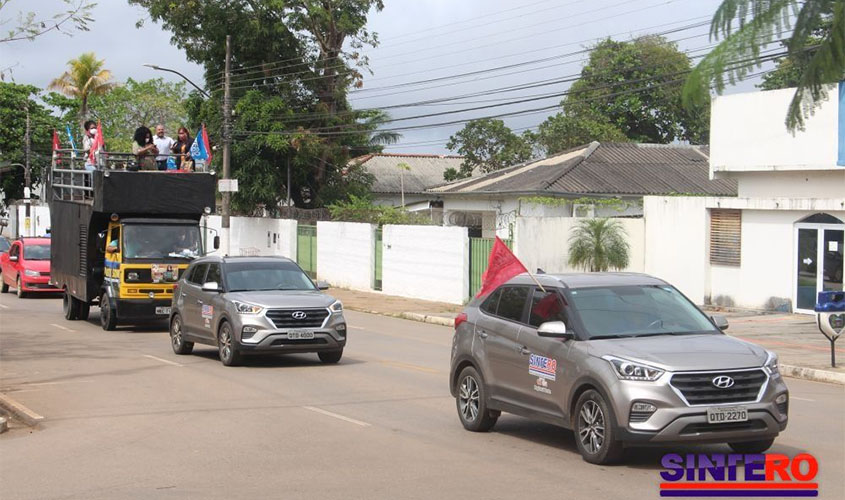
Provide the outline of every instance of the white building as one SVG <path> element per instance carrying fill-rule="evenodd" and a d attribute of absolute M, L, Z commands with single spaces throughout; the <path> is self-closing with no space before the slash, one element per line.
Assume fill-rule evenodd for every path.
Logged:
<path fill-rule="evenodd" d="M 829 97 L 806 122 L 806 129 L 793 135 L 785 127 L 784 120 L 794 89 L 748 93 L 719 97 L 713 101 L 711 119 L 710 175 L 713 179 L 736 179 L 738 186 L 738 197 L 675 198 L 647 197 L 644 201 L 646 244 L 646 271 L 673 282 L 695 302 L 746 308 L 804 312 L 812 312 L 819 290 L 843 290 L 843 236 L 845 232 L 845 82 L 830 88 Z"/>

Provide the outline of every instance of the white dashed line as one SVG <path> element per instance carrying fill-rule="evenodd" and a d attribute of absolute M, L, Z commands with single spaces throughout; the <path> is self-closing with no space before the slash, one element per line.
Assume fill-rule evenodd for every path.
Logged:
<path fill-rule="evenodd" d="M 358 425 L 364 427 L 370 426 L 370 424 L 341 415 L 318 408 L 309 406 L 304 406 L 301 408 L 311 411 L 325 415 L 334 418 Z"/>
<path fill-rule="evenodd" d="M 365 328 L 357 326 L 353 326 L 349 325 L 348 326 L 349 329 L 360 330 L 365 330 Z"/>
<path fill-rule="evenodd" d="M 58 324 L 50 324 L 50 325 L 65 331 L 70 332 L 76 332 L 76 331 L 63 326 Z"/>
<path fill-rule="evenodd" d="M 2 304 L 0 304 L 0 308 L 5 309 L 9 309 L 9 306 Z"/>
<path fill-rule="evenodd" d="M 144 356 L 161 362 L 175 366 L 181 367 L 184 366 L 184 365 L 154 356 L 150 355 L 144 355 Z"/>
<path fill-rule="evenodd" d="M 791 399 L 796 400 L 810 402 L 815 402 L 815 400 L 814 399 L 810 399 L 797 397 L 792 396 Z"/>

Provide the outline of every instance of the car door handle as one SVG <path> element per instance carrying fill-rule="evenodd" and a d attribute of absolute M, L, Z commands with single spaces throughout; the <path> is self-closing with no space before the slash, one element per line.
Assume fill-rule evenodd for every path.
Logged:
<path fill-rule="evenodd" d="M 479 337 L 483 339 L 485 339 L 489 336 L 488 335 L 485 331 L 481 331 L 479 334 Z"/>
<path fill-rule="evenodd" d="M 197 305 L 203 305 L 203 301 L 198 299 L 196 301 Z"/>
<path fill-rule="evenodd" d="M 522 346 L 517 349 L 522 355 L 529 355 L 531 351 L 526 347 L 524 346 Z"/>

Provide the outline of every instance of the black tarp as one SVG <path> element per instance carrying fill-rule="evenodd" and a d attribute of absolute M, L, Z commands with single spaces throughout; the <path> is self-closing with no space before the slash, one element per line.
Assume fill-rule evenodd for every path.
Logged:
<path fill-rule="evenodd" d="M 188 173 L 110 171 L 96 171 L 94 175 L 94 210 L 105 213 L 165 215 L 170 216 L 183 215 L 200 216 L 206 208 L 214 210 L 216 191 L 216 176 L 209 173 Z"/>

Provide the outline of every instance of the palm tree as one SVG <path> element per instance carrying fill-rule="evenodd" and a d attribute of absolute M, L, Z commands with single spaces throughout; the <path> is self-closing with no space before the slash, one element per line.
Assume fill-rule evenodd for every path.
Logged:
<path fill-rule="evenodd" d="M 606 218 L 594 218 L 579 221 L 569 239 L 569 257 L 568 262 L 571 267 L 582 268 L 591 272 L 604 272 L 610 269 L 619 270 L 628 266 L 629 260 L 629 245 L 626 240 L 627 234 L 619 221 Z"/>
<path fill-rule="evenodd" d="M 68 60 L 68 70 L 49 84 L 48 89 L 56 90 L 69 97 L 81 99 L 80 116 L 80 121 L 84 122 L 87 118 L 88 110 L 88 97 L 94 95 L 103 95 L 115 87 L 116 83 L 110 81 L 112 77 L 111 71 L 103 69 L 104 60 L 97 60 L 94 52 L 83 54 L 76 59 Z"/>
<path fill-rule="evenodd" d="M 724 40 L 702 59 L 687 79 L 683 91 L 684 102 L 689 106 L 703 105 L 709 97 L 709 89 L 712 85 L 719 94 L 725 89 L 725 73 L 731 83 L 749 76 L 751 72 L 773 56 L 764 54 L 761 49 L 787 35 L 786 56 L 793 58 L 803 57 L 808 59 L 798 81 L 797 88 L 788 109 L 786 124 L 791 131 L 803 128 L 804 120 L 827 95 L 826 84 L 836 82 L 845 77 L 845 0 L 723 0 L 711 22 L 710 37 Z M 815 30 L 829 21 L 831 28 L 814 47 L 807 48 L 804 43 Z"/>

